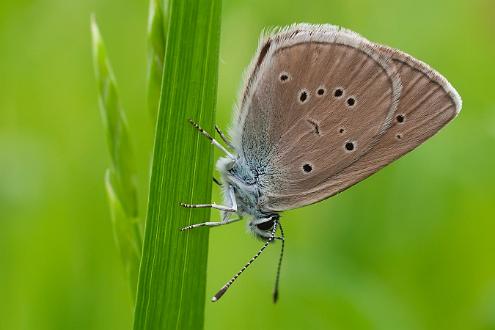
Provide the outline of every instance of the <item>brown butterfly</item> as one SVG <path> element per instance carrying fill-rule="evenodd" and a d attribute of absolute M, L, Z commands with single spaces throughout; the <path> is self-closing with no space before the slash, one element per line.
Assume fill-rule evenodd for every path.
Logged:
<path fill-rule="evenodd" d="M 229 151 L 196 124 L 197 128 L 227 155 L 217 161 L 217 169 L 222 175 L 225 200 L 223 205 L 211 204 L 181 205 L 185 207 L 211 207 L 222 211 L 222 221 L 189 225 L 181 230 L 187 230 L 203 226 L 217 226 L 239 221 L 244 215 L 249 217 L 248 227 L 252 233 L 265 241 L 261 249 L 211 300 L 216 302 L 238 277 L 264 250 L 272 241 L 281 240 L 282 248 L 278 265 L 274 297 L 277 301 L 280 269 L 284 246 L 284 238 L 279 212 L 318 202 L 344 190 L 364 179 L 418 146 L 437 132 L 457 115 L 461 108 L 461 98 L 445 78 L 424 63 L 398 50 L 373 43 L 349 30 L 330 25 L 296 24 L 276 31 L 263 38 L 247 72 L 244 86 L 241 91 L 231 131 L 232 142 L 217 128 L 219 135 L 233 152 Z M 281 236 L 275 235 L 278 228 Z M 235 213 L 240 217 L 231 218 Z"/>

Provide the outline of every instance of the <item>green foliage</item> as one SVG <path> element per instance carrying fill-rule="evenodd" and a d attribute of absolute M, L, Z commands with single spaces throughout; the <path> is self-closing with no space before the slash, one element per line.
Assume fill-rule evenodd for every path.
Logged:
<path fill-rule="evenodd" d="M 169 25 L 165 58 L 161 96 L 154 147 L 148 211 L 135 314 L 134 329 L 199 329 L 203 326 L 205 297 L 208 233 L 205 229 L 182 234 L 179 229 L 191 223 L 205 221 L 210 213 L 208 209 L 185 210 L 179 207 L 179 202 L 208 202 L 211 198 L 212 151 L 209 142 L 188 124 L 187 119 L 192 117 L 208 130 L 213 130 L 216 101 L 219 49 L 221 0 L 172 0 L 169 4 Z"/>
<path fill-rule="evenodd" d="M 133 161 L 133 156 L 125 115 L 118 96 L 116 82 L 95 18 L 93 16 L 91 23 L 93 58 L 98 87 L 99 101 L 110 153 L 110 167 L 106 172 L 105 180 L 110 206 L 111 215 L 114 231 L 114 235 L 130 282 L 131 294 L 134 298 L 137 280 L 142 241 L 140 225 L 138 215 L 136 177 Z"/>

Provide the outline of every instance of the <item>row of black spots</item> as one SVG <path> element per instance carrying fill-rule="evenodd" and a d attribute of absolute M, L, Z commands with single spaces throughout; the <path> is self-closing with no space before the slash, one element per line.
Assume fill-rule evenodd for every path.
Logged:
<path fill-rule="evenodd" d="M 310 93 L 307 89 L 303 89 L 299 91 L 298 99 L 300 103 L 303 104 L 310 100 Z M 279 77 L 280 83 L 285 83 L 291 80 L 291 77 L 289 73 L 284 71 L 280 73 Z M 345 90 L 341 87 L 336 87 L 333 92 L 333 96 L 336 98 L 340 98 L 344 96 Z M 321 86 L 316 89 L 315 94 L 318 97 L 322 97 L 326 94 L 327 90 L 324 86 Z M 348 107 L 354 107 L 356 103 L 356 100 L 354 96 L 351 96 L 346 99 L 346 103 Z"/>
<path fill-rule="evenodd" d="M 345 96 L 345 91 L 342 87 L 338 87 L 334 90 L 333 94 L 335 98 L 341 98 Z M 349 96 L 346 100 L 345 102 L 347 106 L 351 108 L 355 106 L 356 104 L 356 98 L 353 96 Z"/>
<path fill-rule="evenodd" d="M 343 147 L 345 151 L 345 152 L 349 153 L 353 152 L 358 149 L 357 148 L 357 142 L 355 141 L 348 140 L 344 143 Z M 306 163 L 302 165 L 302 169 L 304 173 L 308 173 L 312 172 L 313 168 L 312 164 Z M 400 114 L 396 116 L 396 121 L 400 124 L 404 123 L 405 121 L 405 116 L 404 114 Z M 402 140 L 403 136 L 403 134 L 401 133 L 397 133 L 395 137 L 398 140 Z M 344 134 L 346 130 L 342 127 L 338 129 L 339 134 Z"/>
<path fill-rule="evenodd" d="M 325 96 L 327 91 L 325 87 L 326 86 L 321 86 L 316 89 L 316 95 L 320 97 Z M 339 98 L 344 94 L 344 90 L 341 88 L 339 87 L 334 90 L 333 95 L 335 98 Z"/>
<path fill-rule="evenodd" d="M 302 89 L 299 93 L 298 99 L 301 104 L 305 103 L 309 100 L 310 96 L 310 92 L 306 89 Z M 281 83 L 285 83 L 291 80 L 291 75 L 287 72 L 284 71 L 279 74 L 279 79 Z M 345 91 L 343 87 L 336 87 L 333 92 L 333 96 L 336 98 L 340 98 L 345 95 Z M 316 95 L 319 97 L 323 97 L 327 92 L 325 86 L 321 86 L 316 89 Z M 346 99 L 346 103 L 348 107 L 354 107 L 356 103 L 356 100 L 354 96 L 351 96 Z"/>
<path fill-rule="evenodd" d="M 301 104 L 302 104 L 309 100 L 310 92 L 305 89 L 304 89 L 299 92 L 299 100 Z M 356 104 L 356 98 L 352 96 L 346 99 L 346 103 L 349 108 L 353 108 Z M 316 91 L 316 96 L 321 97 L 323 97 L 326 93 L 326 89 L 323 87 L 319 87 Z M 340 98 L 342 97 L 344 93 L 343 89 L 337 88 L 334 92 L 333 94 L 335 98 Z"/>
<path fill-rule="evenodd" d="M 343 147 L 344 147 L 345 152 L 350 153 L 355 151 L 356 149 L 357 151 L 357 143 L 354 141 L 346 141 Z M 303 172 L 307 174 L 312 172 L 313 170 L 313 166 L 309 163 L 304 163 L 302 166 L 302 168 Z"/>
<path fill-rule="evenodd" d="M 351 141 L 349 140 L 344 143 L 344 150 L 348 153 L 355 152 L 353 151 L 357 150 L 357 145 L 356 141 Z M 309 173 L 313 171 L 313 167 L 310 163 L 305 163 L 302 167 L 302 168 L 305 173 Z M 397 133 L 396 135 L 396 139 L 400 141 L 403 137 L 403 134 L 401 133 Z M 343 134 L 345 130 L 342 128 L 338 131 Z"/>
<path fill-rule="evenodd" d="M 299 91 L 299 93 L 298 98 L 300 103 L 303 104 L 310 100 L 309 99 L 311 94 L 307 89 L 303 89 Z M 326 93 L 326 88 L 322 86 L 317 89 L 315 93 L 317 97 L 323 97 Z M 356 103 L 356 99 L 355 98 L 351 96 L 346 100 L 346 104 L 350 107 L 354 107 Z M 334 92 L 334 96 L 339 99 L 343 94 L 344 93 L 342 89 L 337 88 Z"/>
<path fill-rule="evenodd" d="M 327 91 L 325 87 L 326 86 L 321 86 L 316 89 L 316 95 L 320 97 L 325 96 Z M 335 89 L 333 93 L 334 97 L 339 98 L 344 94 L 344 89 L 339 87 Z"/>
<path fill-rule="evenodd" d="M 336 87 L 333 92 L 333 96 L 338 99 L 339 99 L 345 96 L 345 91 L 343 87 Z M 354 107 L 356 103 L 356 99 L 354 96 L 350 96 L 345 101 L 348 107 Z"/>

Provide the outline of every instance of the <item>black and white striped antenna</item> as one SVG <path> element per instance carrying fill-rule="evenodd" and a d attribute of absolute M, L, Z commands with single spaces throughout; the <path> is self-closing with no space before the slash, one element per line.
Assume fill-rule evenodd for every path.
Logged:
<path fill-rule="evenodd" d="M 214 302 L 218 301 L 226 292 L 229 288 L 242 273 L 261 255 L 268 245 L 276 239 L 282 240 L 282 246 L 278 264 L 275 284 L 275 288 L 273 294 L 273 300 L 275 304 L 278 299 L 278 290 L 280 274 L 281 267 L 284 250 L 284 243 L 285 243 L 283 230 L 281 225 L 278 221 L 274 221 L 274 226 L 272 230 L 271 235 L 261 248 L 231 279 L 212 297 L 211 301 Z M 280 227 L 281 237 L 276 237 L 275 235 L 277 227 Z"/>

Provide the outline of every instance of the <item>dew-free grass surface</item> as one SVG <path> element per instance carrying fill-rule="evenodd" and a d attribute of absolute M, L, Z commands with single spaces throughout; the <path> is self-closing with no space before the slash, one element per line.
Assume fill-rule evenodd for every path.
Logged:
<path fill-rule="evenodd" d="M 199 329 L 203 328 L 206 279 L 206 268 L 208 245 L 208 230 L 180 232 L 180 228 L 192 223 L 204 222 L 210 215 L 209 209 L 184 209 L 178 206 L 180 202 L 192 203 L 209 202 L 211 198 L 212 154 L 212 145 L 187 122 L 190 117 L 209 131 L 213 131 L 216 102 L 220 33 L 221 0 L 170 0 L 169 5 L 167 43 L 165 54 L 162 89 L 157 121 L 146 226 L 135 312 L 134 329 Z"/>

